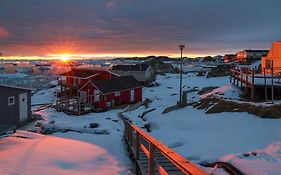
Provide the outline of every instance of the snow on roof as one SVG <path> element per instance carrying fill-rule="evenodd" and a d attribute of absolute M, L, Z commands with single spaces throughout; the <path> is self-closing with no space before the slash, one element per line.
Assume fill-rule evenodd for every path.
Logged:
<path fill-rule="evenodd" d="M 14 134 L 12 136 L 0 139 L 1 158 L 0 159 L 0 174 L 19 174 L 23 175 L 38 174 L 63 174 L 74 175 L 79 174 L 83 175 L 94 174 L 100 174 L 104 175 L 119 174 L 123 170 L 118 166 L 118 162 L 104 149 L 96 145 L 87 143 L 85 142 L 51 136 L 42 135 L 24 131 L 18 131 Z"/>

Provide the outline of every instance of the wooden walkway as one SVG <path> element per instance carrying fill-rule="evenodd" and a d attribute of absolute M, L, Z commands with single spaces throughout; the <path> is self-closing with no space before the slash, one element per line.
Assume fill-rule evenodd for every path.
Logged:
<path fill-rule="evenodd" d="M 135 160 L 136 166 L 135 173 L 145 175 L 145 174 L 152 175 L 156 174 L 165 175 L 208 175 L 205 171 L 201 169 L 172 150 L 152 137 L 142 130 L 135 125 L 131 124 L 129 121 L 125 121 L 125 129 L 124 134 L 127 145 L 128 151 L 131 159 Z"/>

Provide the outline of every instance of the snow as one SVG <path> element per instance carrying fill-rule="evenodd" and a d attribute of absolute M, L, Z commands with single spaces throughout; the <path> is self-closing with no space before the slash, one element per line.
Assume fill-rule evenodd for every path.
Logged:
<path fill-rule="evenodd" d="M 0 74 L 0 78 L 14 78 L 19 79 L 27 77 L 28 75 L 24 73 L 18 73 L 10 74 L 2 73 L 4 74 Z"/>
<path fill-rule="evenodd" d="M 281 120 L 264 119 L 245 113 L 231 113 L 227 112 L 216 114 L 207 114 L 202 110 L 197 110 L 192 107 L 188 107 L 165 114 L 161 114 L 165 108 L 176 104 L 179 95 L 170 96 L 178 91 L 178 75 L 167 74 L 167 76 L 159 76 L 157 82 L 161 85 L 158 87 L 146 88 L 144 91 L 144 97 L 152 98 L 152 102 L 147 109 L 141 107 L 134 111 L 126 112 L 125 115 L 141 128 L 145 124 L 150 124 L 152 132 L 149 134 L 193 162 L 197 163 L 218 161 L 222 157 L 229 154 L 238 154 L 252 151 L 256 149 L 260 149 L 272 144 L 276 141 L 281 139 Z M 229 83 L 228 77 L 218 78 L 213 78 L 207 79 L 203 77 L 197 77 L 190 74 L 184 75 L 183 84 L 185 87 L 190 86 L 189 88 L 196 87 L 200 88 L 211 86 L 220 86 L 220 88 L 214 90 L 206 95 L 211 95 L 223 93 L 220 96 L 227 99 L 239 99 L 239 91 Z M 195 101 L 206 96 L 199 96 L 197 92 L 189 93 L 187 98 Z M 280 169 L 276 169 L 275 163 L 268 163 L 266 168 L 281 173 Z M 145 111 L 155 108 L 157 109 L 145 115 L 145 121 L 138 117 Z M 246 164 L 241 163 L 246 167 L 254 171 L 254 167 Z M 267 156 L 274 158 L 281 155 L 280 152 L 274 156 L 269 155 Z M 276 162 L 278 166 L 281 166 L 281 162 Z M 255 162 L 257 167 L 260 162 Z"/>
<path fill-rule="evenodd" d="M 157 81 L 160 85 L 156 87 L 143 88 L 143 99 L 148 98 L 152 101 L 147 109 L 143 106 L 131 111 L 123 113 L 138 126 L 142 127 L 146 124 L 150 125 L 152 130 L 149 134 L 172 149 L 196 164 L 221 160 L 231 163 L 243 172 L 250 175 L 269 174 L 276 175 L 281 173 L 280 166 L 281 168 L 281 119 L 266 119 L 257 117 L 247 113 L 227 112 L 216 114 L 206 114 L 204 110 L 199 110 L 190 106 L 164 114 L 161 114 L 165 108 L 175 105 L 179 97 L 178 93 L 179 89 L 179 75 L 175 74 L 166 74 L 166 76 L 160 75 L 157 77 Z M 53 170 L 63 174 L 73 174 L 79 170 L 79 174 L 95 173 L 98 171 L 91 171 L 92 166 L 88 166 L 90 162 L 96 163 L 98 153 L 110 157 L 99 163 L 100 172 L 96 174 L 131 174 L 132 164 L 128 156 L 123 139 L 123 122 L 117 115 L 123 109 L 116 109 L 101 113 L 92 113 L 81 116 L 73 116 L 58 112 L 53 109 L 46 109 L 39 112 L 44 119 L 37 122 L 39 122 L 50 125 L 56 128 L 67 128 L 83 132 L 56 132 L 48 136 L 44 136 L 36 134 L 30 134 L 35 138 L 29 139 L 23 139 L 11 137 L 0 139 L 0 151 L 12 149 L 16 150 L 15 154 L 11 151 L 7 151 L 6 155 L 0 157 L 0 167 L 5 167 L 5 170 L 0 169 L 0 173 L 13 174 L 24 174 L 31 170 L 25 168 L 26 171 L 20 172 L 14 167 L 24 167 L 23 159 L 30 158 L 26 167 L 33 162 L 37 165 L 32 169 L 36 172 L 41 167 L 51 174 Z M 239 95 L 240 91 L 238 88 L 229 83 L 229 77 L 224 77 L 208 78 L 196 76 L 196 73 L 183 74 L 183 85 L 185 90 L 200 89 L 211 86 L 219 86 L 207 94 L 199 95 L 198 91 L 188 92 L 188 102 L 198 102 L 199 100 L 208 96 L 215 96 L 232 101 L 241 102 Z M 32 97 L 32 104 L 48 103 L 52 103 L 56 100 L 54 93 L 58 88 L 52 88 L 39 91 Z M 41 142 L 37 143 L 35 137 L 39 139 L 44 138 L 51 138 L 46 140 L 46 151 L 51 151 L 45 159 L 35 155 L 39 155 Z M 27 144 L 21 148 L 28 148 L 30 143 L 34 149 L 29 149 L 25 155 L 17 150 L 17 144 Z M 143 112 L 155 108 L 155 110 L 146 114 L 143 119 L 139 117 Z M 103 172 L 103 168 L 107 164 L 111 165 L 109 170 L 113 172 Z M 99 123 L 99 128 L 89 128 L 90 123 Z M 74 154 L 68 159 L 67 152 L 72 152 L 72 148 L 75 147 Z M 34 123 L 22 129 L 26 130 L 35 128 Z M 107 134 L 92 134 L 96 131 L 104 131 L 108 131 Z M 7 146 L 2 146 L 2 142 L 8 139 L 14 142 L 7 142 Z M 207 171 L 211 173 L 212 169 L 202 167 Z M 220 170 L 213 174 L 224 174 Z M 251 153 L 247 158 L 244 153 Z M 16 158 L 17 153 L 22 159 Z M 62 148 L 58 152 L 56 147 Z M 97 152 L 91 150 L 102 150 Z M 64 148 L 60 145 L 60 141 Z M 8 162 L 2 160 L 9 160 Z"/>
<path fill-rule="evenodd" d="M 72 132 L 57 132 L 51 135 L 55 137 L 70 139 L 81 141 L 93 145 L 97 145 L 105 150 L 111 156 L 118 161 L 118 166 L 123 170 L 118 173 L 113 174 L 131 174 L 131 162 L 127 155 L 123 140 L 123 123 L 117 115 L 120 110 L 112 110 L 107 112 L 101 113 L 92 113 L 81 116 L 72 116 L 61 112 L 57 112 L 53 109 L 48 109 L 39 112 L 45 120 L 40 120 L 37 122 L 42 123 L 54 123 L 55 128 L 66 128 L 83 132 L 84 133 Z M 100 127 L 96 128 L 90 128 L 89 125 L 91 123 L 98 123 Z M 91 134 L 96 131 L 108 131 L 108 134 Z M 34 124 L 24 129 L 34 129 Z M 37 94 L 33 97 L 36 98 Z"/>
<path fill-rule="evenodd" d="M 55 93 L 58 92 L 58 87 L 53 88 L 47 89 L 46 89 L 38 91 L 36 94 L 36 96 L 32 96 L 31 99 L 32 105 L 43 104 L 50 103 L 54 103 L 56 102 L 56 98 Z"/>
<path fill-rule="evenodd" d="M 46 175 L 55 174 L 67 174 L 71 175 L 80 174 L 103 174 L 107 175 L 118 174 L 123 170 L 118 165 L 118 161 L 113 157 L 103 148 L 97 145 L 75 140 L 37 134 L 24 131 L 16 131 L 18 132 L 10 137 L 0 139 L 1 150 L 0 165 L 1 165 L 0 174 L 19 174 L 23 175 L 38 174 Z"/>
<path fill-rule="evenodd" d="M 268 174 L 272 175 L 276 174 L 281 174 L 281 145 L 281 141 L 276 141 L 265 148 L 263 149 L 253 150 L 255 151 L 245 154 L 240 154 L 236 155 L 232 154 L 224 156 L 221 159 L 222 161 L 229 162 L 240 169 L 240 170 L 246 174 L 252 174 L 259 175 Z"/>

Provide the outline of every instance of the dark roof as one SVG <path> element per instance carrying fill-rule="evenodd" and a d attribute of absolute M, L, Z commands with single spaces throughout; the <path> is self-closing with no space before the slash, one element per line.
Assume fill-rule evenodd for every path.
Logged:
<path fill-rule="evenodd" d="M 20 91 L 32 91 L 33 89 L 22 87 L 15 86 L 11 85 L 8 85 L 0 84 L 0 88 L 5 89 L 12 89 Z"/>
<path fill-rule="evenodd" d="M 85 78 L 96 75 L 97 74 L 89 70 L 77 69 L 73 69 L 70 71 L 62 74 L 60 75 L 74 77 Z"/>
<path fill-rule="evenodd" d="M 269 50 L 244 50 L 247 52 L 269 52 Z"/>
<path fill-rule="evenodd" d="M 126 64 L 123 65 L 119 64 L 121 65 L 116 65 L 112 66 L 111 70 L 112 68 L 112 70 L 116 70 L 131 71 L 146 71 L 148 69 L 149 65 L 147 64 L 130 64 L 126 65 Z"/>
<path fill-rule="evenodd" d="M 115 78 L 107 79 L 92 81 L 93 84 L 104 94 L 121 91 L 138 87 L 142 86 L 141 85 L 141 83 L 136 80 L 133 76 L 122 76 L 124 77 L 119 77 Z"/>
<path fill-rule="evenodd" d="M 124 89 L 120 83 L 115 79 L 102 79 L 104 80 L 99 80 L 91 82 L 104 94 L 107 94 L 108 93 L 120 91 L 124 90 Z"/>
<path fill-rule="evenodd" d="M 127 89 L 129 89 L 141 86 L 141 83 L 138 81 L 132 76 L 123 76 L 116 78 L 119 83 L 124 87 Z"/>

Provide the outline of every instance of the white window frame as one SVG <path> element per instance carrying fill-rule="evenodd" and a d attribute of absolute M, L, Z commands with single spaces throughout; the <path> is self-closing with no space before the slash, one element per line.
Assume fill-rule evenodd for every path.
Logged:
<path fill-rule="evenodd" d="M 11 106 L 15 104 L 15 96 L 10 96 L 12 97 L 8 97 L 8 105 Z M 11 101 L 12 99 L 12 103 Z"/>
<path fill-rule="evenodd" d="M 121 95 L 120 91 L 116 91 L 118 92 L 115 92 L 115 96 L 120 96 Z"/>

